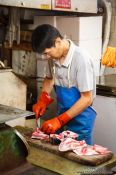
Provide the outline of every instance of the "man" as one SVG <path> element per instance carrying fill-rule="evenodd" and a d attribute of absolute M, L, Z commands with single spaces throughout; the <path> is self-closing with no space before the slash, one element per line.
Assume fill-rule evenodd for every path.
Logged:
<path fill-rule="evenodd" d="M 85 140 L 87 144 L 93 144 L 92 138 L 92 134 L 96 113 L 92 107 L 92 103 L 95 96 L 96 87 L 95 82 L 95 77 L 92 60 L 90 56 L 84 51 L 79 47 L 74 44 L 71 40 L 65 39 L 61 36 L 60 32 L 53 26 L 46 24 L 38 26 L 33 32 L 32 37 L 32 47 L 34 51 L 45 56 L 49 60 L 53 60 L 53 64 L 47 72 L 46 77 L 43 83 L 42 90 L 37 102 L 33 107 L 33 110 L 36 114 L 36 120 L 40 116 L 44 114 L 46 107 L 54 100 L 50 97 L 50 93 L 54 87 L 56 93 L 58 105 L 58 116 L 46 121 L 42 125 L 41 130 L 48 134 L 53 133 L 58 133 L 63 131 L 65 125 L 65 129 L 72 131 L 79 134 L 78 140 Z"/>

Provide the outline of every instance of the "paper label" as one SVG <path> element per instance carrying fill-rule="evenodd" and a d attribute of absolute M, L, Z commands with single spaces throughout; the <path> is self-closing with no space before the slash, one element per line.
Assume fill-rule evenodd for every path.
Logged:
<path fill-rule="evenodd" d="M 48 4 L 41 4 L 40 8 L 43 9 L 48 9 L 49 10 L 50 9 L 50 5 Z"/>

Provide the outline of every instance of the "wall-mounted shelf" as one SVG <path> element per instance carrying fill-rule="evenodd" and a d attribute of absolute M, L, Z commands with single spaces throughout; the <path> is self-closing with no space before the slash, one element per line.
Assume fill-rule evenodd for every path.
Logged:
<path fill-rule="evenodd" d="M 8 42 L 5 42 L 4 47 L 7 49 L 19 50 L 32 51 L 31 43 L 29 42 L 21 42 L 20 44 L 16 44 L 15 40 L 12 45 L 11 47 Z"/>

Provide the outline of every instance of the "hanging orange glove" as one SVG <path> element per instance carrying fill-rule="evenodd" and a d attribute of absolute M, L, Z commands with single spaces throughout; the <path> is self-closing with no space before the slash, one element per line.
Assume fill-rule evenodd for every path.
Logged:
<path fill-rule="evenodd" d="M 33 113 L 34 111 L 36 115 L 36 119 L 38 119 L 39 114 L 41 117 L 43 115 L 45 111 L 47 106 L 53 102 L 53 98 L 51 98 L 47 92 L 43 91 L 40 96 L 36 104 L 33 105 Z"/>
<path fill-rule="evenodd" d="M 64 113 L 59 116 L 52 119 L 48 120 L 44 122 L 41 128 L 42 131 L 48 134 L 53 133 L 54 133 L 69 121 L 71 120 L 71 118 L 66 112 Z"/>
<path fill-rule="evenodd" d="M 116 47 L 110 47 L 106 48 L 106 49 L 102 57 L 101 63 L 106 66 L 109 67 L 116 67 Z"/>

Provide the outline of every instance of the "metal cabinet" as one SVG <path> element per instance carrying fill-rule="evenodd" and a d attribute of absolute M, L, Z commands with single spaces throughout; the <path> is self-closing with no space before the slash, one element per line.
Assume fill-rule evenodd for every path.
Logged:
<path fill-rule="evenodd" d="M 51 0 L 9 0 L 11 1 L 7 0 L 2 1 L 4 0 L 0 0 L 0 5 L 12 6 L 19 7 L 30 8 L 41 9 L 50 10 L 51 8 Z"/>
<path fill-rule="evenodd" d="M 52 0 L 52 10 L 68 11 L 80 12 L 89 13 L 97 13 L 97 0 L 64 0 L 66 1 L 62 0 Z"/>
<path fill-rule="evenodd" d="M 32 0 L 34 1 L 30 0 L 9 0 L 11 1 L 7 0 L 0 0 L 0 4 L 2 5 L 11 6 L 19 7 L 30 8 L 38 9 L 51 10 L 68 11 L 76 12 L 93 13 L 97 13 L 97 0 L 64 0 L 66 1 L 62 0 Z"/>

